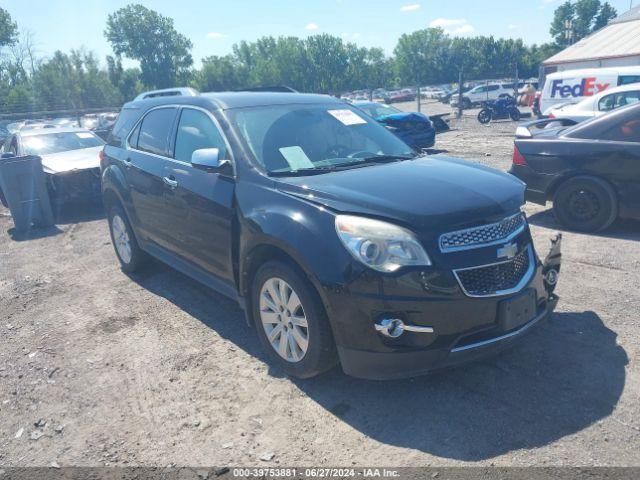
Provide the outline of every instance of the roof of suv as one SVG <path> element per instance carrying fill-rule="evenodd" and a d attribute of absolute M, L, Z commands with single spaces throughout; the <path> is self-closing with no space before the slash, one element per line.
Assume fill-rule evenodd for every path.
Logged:
<path fill-rule="evenodd" d="M 177 105 L 189 105 L 208 106 L 217 109 L 226 109 L 273 105 L 330 103 L 342 104 L 340 100 L 328 95 L 270 92 L 211 92 L 193 96 L 175 96 L 159 97 L 142 100 L 135 100 L 127 104 L 127 107 L 138 107 L 170 104 Z"/>

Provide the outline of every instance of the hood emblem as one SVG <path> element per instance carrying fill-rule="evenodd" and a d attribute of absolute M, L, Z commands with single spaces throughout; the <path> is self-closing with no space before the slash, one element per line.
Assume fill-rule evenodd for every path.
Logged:
<path fill-rule="evenodd" d="M 517 255 L 518 251 L 518 245 L 511 243 L 505 245 L 497 250 L 497 257 L 500 259 L 506 259 L 511 260 Z"/>

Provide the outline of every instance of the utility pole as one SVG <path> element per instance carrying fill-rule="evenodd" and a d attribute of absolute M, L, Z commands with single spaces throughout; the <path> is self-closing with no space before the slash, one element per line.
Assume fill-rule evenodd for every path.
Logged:
<path fill-rule="evenodd" d="M 570 46 L 573 42 L 574 36 L 573 24 L 573 20 L 566 20 L 564 25 L 565 29 L 564 34 L 565 32 L 566 47 Z"/>
<path fill-rule="evenodd" d="M 463 69 L 461 66 L 459 73 L 459 77 L 458 98 L 458 104 L 457 117 L 458 119 L 462 118 L 463 112 L 463 84 L 464 80 Z"/>

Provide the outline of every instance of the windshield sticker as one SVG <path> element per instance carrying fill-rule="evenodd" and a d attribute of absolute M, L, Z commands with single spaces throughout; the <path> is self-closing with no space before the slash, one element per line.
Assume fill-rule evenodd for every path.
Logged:
<path fill-rule="evenodd" d="M 293 172 L 300 169 L 311 168 L 315 166 L 308 157 L 300 146 L 291 146 L 289 147 L 284 147 L 279 149 L 282 155 L 289 164 Z"/>
<path fill-rule="evenodd" d="M 352 125 L 365 124 L 368 122 L 353 111 L 346 109 L 340 110 L 329 110 L 328 113 L 345 125 L 349 126 Z"/>
<path fill-rule="evenodd" d="M 93 135 L 91 133 L 83 132 L 79 132 L 75 134 L 77 135 L 76 136 L 83 139 L 92 138 L 93 138 Z"/>

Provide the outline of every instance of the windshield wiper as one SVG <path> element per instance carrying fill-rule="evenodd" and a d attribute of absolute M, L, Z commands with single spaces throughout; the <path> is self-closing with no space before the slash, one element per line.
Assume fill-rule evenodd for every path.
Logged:
<path fill-rule="evenodd" d="M 375 155 L 369 157 L 359 158 L 354 161 L 325 166 L 305 168 L 296 170 L 282 171 L 273 171 L 268 173 L 269 176 L 279 177 L 316 175 L 330 172 L 346 170 L 365 166 L 378 163 L 388 163 L 393 161 L 414 159 L 416 157 L 412 155 Z"/>
<path fill-rule="evenodd" d="M 408 155 L 394 155 L 380 154 L 382 155 L 377 155 L 366 157 L 361 158 L 354 164 L 371 163 L 383 163 L 400 160 L 408 160 L 415 159 L 417 156 L 406 154 Z"/>
<path fill-rule="evenodd" d="M 337 166 L 325 166 L 321 167 L 313 167 L 300 169 L 296 170 L 278 171 L 272 171 L 268 172 L 268 175 L 274 177 L 302 176 L 323 174 L 334 171 L 340 170 L 342 168 L 337 168 Z"/>

